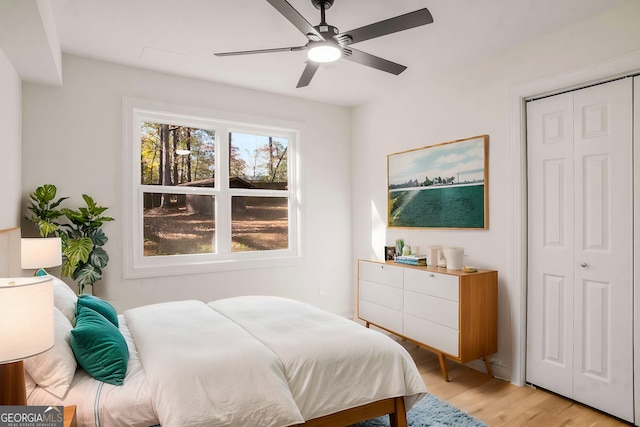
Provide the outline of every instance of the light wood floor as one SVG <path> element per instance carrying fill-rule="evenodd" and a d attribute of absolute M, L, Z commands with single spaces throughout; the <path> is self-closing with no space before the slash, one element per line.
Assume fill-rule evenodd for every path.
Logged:
<path fill-rule="evenodd" d="M 406 342 L 398 341 L 407 349 L 414 359 L 430 392 L 476 418 L 481 420 L 491 427 L 542 426 L 546 427 L 559 426 L 583 427 L 592 426 L 605 427 L 631 425 L 585 406 L 548 392 L 539 389 L 515 386 L 506 381 L 494 378 L 470 368 L 447 360 L 450 382 L 445 382 L 442 377 L 437 358 L 433 353 Z"/>

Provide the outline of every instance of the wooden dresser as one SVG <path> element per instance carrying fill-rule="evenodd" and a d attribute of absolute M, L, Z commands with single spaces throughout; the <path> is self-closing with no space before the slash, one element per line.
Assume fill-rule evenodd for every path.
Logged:
<path fill-rule="evenodd" d="M 358 317 L 366 322 L 367 327 L 374 325 L 438 354 L 444 380 L 449 381 L 444 358 L 461 363 L 466 363 L 483 357 L 489 374 L 493 376 L 488 355 L 497 352 L 497 271 L 483 270 L 473 273 L 436 267 L 412 266 L 390 262 L 358 260 L 358 288 L 357 309 Z"/>

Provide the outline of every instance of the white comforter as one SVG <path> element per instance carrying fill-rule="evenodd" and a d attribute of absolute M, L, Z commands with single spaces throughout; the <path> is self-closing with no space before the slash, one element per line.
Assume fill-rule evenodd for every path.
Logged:
<path fill-rule="evenodd" d="M 150 386 L 153 405 L 163 427 L 214 426 L 286 426 L 389 397 L 405 396 L 407 409 L 426 393 L 426 388 L 411 358 L 403 348 L 386 336 L 306 304 L 278 297 L 237 297 L 204 304 L 195 300 L 158 304 L 128 310 L 124 314 L 137 347 Z"/>

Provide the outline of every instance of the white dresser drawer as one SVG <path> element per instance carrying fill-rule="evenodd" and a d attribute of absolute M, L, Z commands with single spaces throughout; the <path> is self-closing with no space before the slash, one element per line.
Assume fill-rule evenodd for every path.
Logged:
<path fill-rule="evenodd" d="M 458 358 L 459 350 L 458 340 L 459 335 L 459 331 L 451 328 L 406 314 L 404 314 L 404 335 L 419 342 L 453 356 Z"/>
<path fill-rule="evenodd" d="M 402 288 L 403 284 L 403 269 L 400 267 L 392 266 L 381 263 L 361 261 L 359 263 L 359 279 L 377 283 L 385 284 L 391 286 Z"/>
<path fill-rule="evenodd" d="M 410 291 L 405 291 L 404 296 L 404 312 L 413 316 L 439 324 L 452 329 L 459 329 L 459 306 L 457 302 Z"/>
<path fill-rule="evenodd" d="M 364 300 L 394 309 L 399 311 L 403 311 L 403 293 L 402 289 L 378 283 L 376 283 L 364 280 L 360 280 L 359 285 L 359 299 Z"/>
<path fill-rule="evenodd" d="M 367 321 L 375 324 L 398 334 L 401 334 L 403 329 L 403 313 L 389 308 L 360 299 L 358 307 L 358 317 Z"/>
<path fill-rule="evenodd" d="M 406 269 L 404 273 L 404 289 L 454 301 L 459 301 L 459 276 L 436 273 L 424 270 L 410 269 Z"/>

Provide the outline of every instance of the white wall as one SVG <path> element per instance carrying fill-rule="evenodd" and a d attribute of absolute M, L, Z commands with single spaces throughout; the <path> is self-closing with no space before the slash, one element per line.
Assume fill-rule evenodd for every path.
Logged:
<path fill-rule="evenodd" d="M 431 244 L 445 244 L 465 247 L 464 264 L 499 270 L 499 350 L 495 357 L 503 361 L 507 368 L 498 371 L 507 376 L 522 369 L 518 350 L 520 323 L 526 320 L 521 316 L 512 316 L 520 308 L 513 305 L 512 294 L 518 294 L 526 286 L 511 272 L 513 239 L 519 239 L 520 235 L 512 235 L 511 225 L 514 221 L 510 198 L 512 177 L 520 174 L 519 165 L 511 162 L 511 144 L 520 144 L 519 140 L 510 140 L 510 93 L 513 88 L 529 82 L 592 64 L 640 49 L 640 2 L 629 2 L 617 10 L 543 37 L 441 76 L 417 76 L 411 89 L 388 95 L 386 99 L 358 107 L 353 112 L 353 236 L 354 258 L 383 259 L 383 246 L 392 244 L 396 238 L 403 237 L 408 244 L 425 248 Z M 386 185 L 386 156 L 392 153 L 481 134 L 489 134 L 489 229 L 485 231 L 421 230 L 387 230 L 386 225 L 387 200 Z"/>
<path fill-rule="evenodd" d="M 351 113 L 349 109 L 178 77 L 65 55 L 63 59 L 63 85 L 59 88 L 25 83 L 23 90 L 23 132 L 24 136 L 23 199 L 39 185 L 52 183 L 58 186 L 58 196 L 72 196 L 65 204 L 74 207 L 82 204 L 81 193 L 90 194 L 99 204 L 111 208 L 105 213 L 117 219 L 103 227 L 110 240 L 105 247 L 111 258 L 102 280 L 94 286 L 94 294 L 109 299 L 118 310 L 149 303 L 188 298 L 206 300 L 245 294 L 268 294 L 290 296 L 344 315 L 353 314 L 353 289 L 351 282 L 351 230 L 350 157 Z M 262 269 L 173 277 L 127 280 L 123 279 L 122 240 L 122 97 L 132 97 L 198 108 L 272 118 L 298 123 L 300 132 L 303 205 L 304 261 L 295 267 Z"/>
<path fill-rule="evenodd" d="M 2 209 L 0 209 L 0 230 L 18 227 L 20 223 L 21 201 L 21 120 L 22 116 L 21 111 L 21 91 L 22 81 L 2 49 L 0 49 L 0 127 L 1 131 L 0 144 L 2 151 L 2 163 L 0 169 L 0 174 L 3 184 L 0 188 L 0 200 L 2 200 Z"/>

